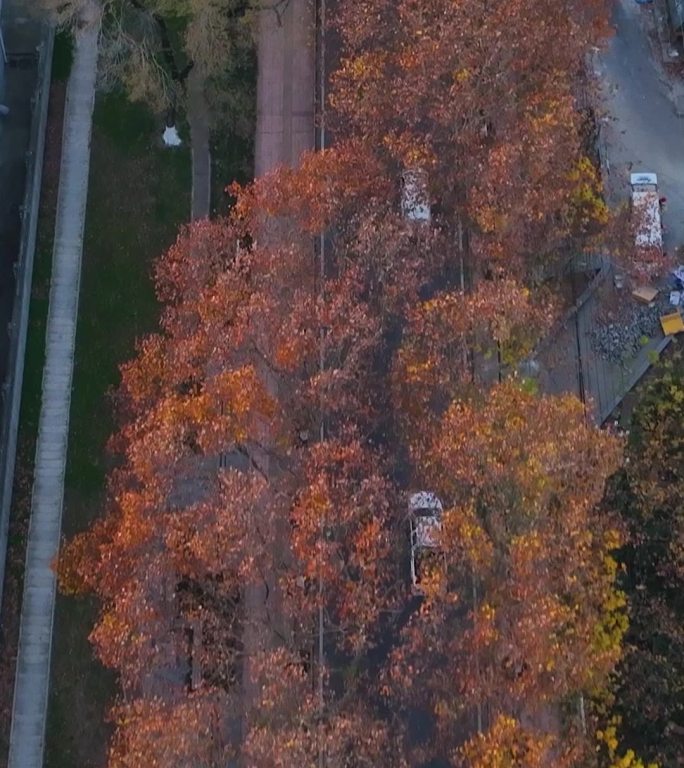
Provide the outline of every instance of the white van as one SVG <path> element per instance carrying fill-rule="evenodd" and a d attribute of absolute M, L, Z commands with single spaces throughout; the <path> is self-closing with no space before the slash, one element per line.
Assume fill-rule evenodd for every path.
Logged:
<path fill-rule="evenodd" d="M 635 231 L 635 244 L 638 251 L 650 251 L 655 250 L 661 255 L 663 247 L 661 215 L 659 199 L 657 174 L 648 172 L 631 174 L 630 183 L 632 190 L 632 214 Z"/>

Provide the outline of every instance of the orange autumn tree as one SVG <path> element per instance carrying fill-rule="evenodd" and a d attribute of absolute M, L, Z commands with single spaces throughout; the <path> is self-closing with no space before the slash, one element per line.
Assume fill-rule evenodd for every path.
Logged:
<path fill-rule="evenodd" d="M 254 234 L 282 205 L 276 198 L 268 214 L 259 202 L 258 189 L 242 196 L 231 219 L 189 227 L 156 266 L 158 297 L 165 303 L 160 332 L 141 341 L 137 358 L 122 367 L 122 383 L 115 399 L 122 425 L 110 444 L 120 455 L 121 467 L 110 475 L 108 507 L 102 521 L 64 547 L 61 566 L 62 584 L 72 591 L 92 590 L 101 600 L 101 614 L 90 637 L 101 660 L 117 672 L 130 709 L 118 717 L 115 759 L 124 764 L 127 749 L 140 762 L 154 746 L 152 738 L 132 738 L 130 723 L 156 713 L 169 712 L 193 698 L 184 680 L 189 663 L 199 674 L 199 689 L 208 696 L 237 693 L 243 668 L 249 586 L 293 587 L 279 595 L 285 611 L 309 621 L 320 604 L 315 594 L 297 592 L 297 576 L 309 571 L 320 533 L 314 497 L 320 488 L 326 488 L 336 542 L 324 553 L 329 580 L 325 603 L 337 631 L 344 630 L 348 645 L 361 651 L 373 633 L 376 602 L 386 607 L 394 586 L 389 544 L 393 492 L 377 461 L 379 454 L 364 438 L 344 436 L 374 424 L 378 409 L 367 381 L 382 340 L 380 323 L 367 304 L 369 278 L 359 259 L 348 259 L 319 293 L 307 239 L 288 242 L 282 231 L 256 241 Z M 279 636 L 291 653 L 310 638 L 309 626 L 293 626 Z M 303 435 L 323 418 L 331 441 L 312 449 Z M 272 626 L 259 629 L 274 636 L 288 623 L 274 616 Z M 324 367 L 320 369 L 320 327 L 324 327 Z M 273 534 L 280 530 L 282 550 L 275 552 Z M 289 235 L 297 231 L 295 221 L 289 222 Z"/>
<path fill-rule="evenodd" d="M 313 447 L 304 460 L 304 480 L 293 507 L 291 519 L 293 528 L 292 539 L 293 553 L 305 582 L 300 590 L 291 587 L 290 592 L 300 597 L 300 610 L 304 615 L 320 605 L 325 607 L 328 630 L 340 634 L 340 647 L 361 651 L 377 628 L 378 614 L 396 605 L 398 577 L 396 559 L 397 512 L 400 508 L 392 485 L 383 471 L 383 458 L 381 453 L 362 441 L 356 433 L 349 431 L 336 438 L 325 440 Z M 322 594 L 317 593 L 320 578 Z"/>
<path fill-rule="evenodd" d="M 559 754 L 554 744 L 554 738 L 546 734 L 539 734 L 524 728 L 511 717 L 499 716 L 487 732 L 475 735 L 456 753 L 454 764 L 462 768 L 546 768 L 552 765 L 556 768 L 562 768 L 573 765 L 571 756 Z"/>
<path fill-rule="evenodd" d="M 482 282 L 470 294 L 457 291 L 440 293 L 416 305 L 409 314 L 401 345 L 394 358 L 392 374 L 392 396 L 403 435 L 414 451 L 415 460 L 421 461 L 418 446 L 430 441 L 434 423 L 455 393 L 467 391 L 475 385 L 472 357 L 473 353 L 481 357 L 497 355 L 497 344 L 503 366 L 517 362 L 531 349 L 553 316 L 553 304 L 547 300 L 542 302 L 517 281 L 505 278 Z"/>
<path fill-rule="evenodd" d="M 427 171 L 431 196 L 450 217 L 445 223 L 454 231 L 459 220 L 471 235 L 470 248 L 478 260 L 525 271 L 548 260 L 569 234 L 571 199 L 576 187 L 573 175 L 580 154 L 580 120 L 575 108 L 578 73 L 588 52 L 608 34 L 608 7 L 600 0 L 545 0 L 541 3 L 470 0 L 456 4 L 443 0 L 427 4 L 413 0 L 390 3 L 380 0 L 340 2 L 334 20 L 343 42 L 340 70 L 336 73 L 330 100 L 343 131 L 362 138 L 397 167 L 418 164 Z"/>
<path fill-rule="evenodd" d="M 199 765 L 215 768 L 223 767 L 234 753 L 229 742 L 230 735 L 225 716 L 226 700 L 220 695 L 214 693 L 193 695 L 184 700 L 172 702 L 165 701 L 161 698 L 141 699 L 118 704 L 111 710 L 110 719 L 116 727 L 109 751 L 108 764 L 112 768 L 167 768 L 172 765 L 178 768 L 188 768 Z"/>
<path fill-rule="evenodd" d="M 142 341 L 137 359 L 124 366 L 117 402 L 123 425 L 111 444 L 121 455 L 121 467 L 110 475 L 108 508 L 104 520 L 68 544 L 62 554 L 62 579 L 71 590 L 92 589 L 101 601 L 101 614 L 90 638 L 101 661 L 116 670 L 128 701 L 147 713 L 157 697 L 165 707 L 188 695 L 184 669 L 191 663 L 207 693 L 233 690 L 241 661 L 241 594 L 245 583 L 262 581 L 271 566 L 272 551 L 266 544 L 271 516 L 286 516 L 288 505 L 267 492 L 266 464 L 274 452 L 288 450 L 288 443 L 264 442 L 263 422 L 287 435 L 289 420 L 284 418 L 264 372 L 272 354 L 270 329 L 254 324 L 254 318 L 268 319 L 287 299 L 281 278 L 277 294 L 270 279 L 275 266 L 293 278 L 292 289 L 301 285 L 297 257 L 301 250 L 245 247 L 242 221 L 197 224 L 183 234 L 157 266 L 158 293 L 167 302 L 160 333 Z M 153 740 L 136 742 L 154 751 Z M 195 638 L 192 653 L 188 646 L 188 631 Z M 120 744 L 133 744 L 127 736 Z"/>
<path fill-rule="evenodd" d="M 390 689 L 399 702 L 410 700 L 421 690 L 422 705 L 435 712 L 446 749 L 454 746 L 454 734 L 473 727 L 475 711 L 485 726 L 499 715 L 521 719 L 538 729 L 563 701 L 603 684 L 620 655 L 620 642 L 625 626 L 624 599 L 614 586 L 617 566 L 610 553 L 620 542 L 612 520 L 596 512 L 606 479 L 617 467 L 621 447 L 616 439 L 586 424 L 581 403 L 571 397 L 538 397 L 510 380 L 469 401 L 455 401 L 444 414 L 428 448 L 421 450 L 416 468 L 417 484 L 436 490 L 446 506 L 441 545 L 446 567 L 436 582 L 428 584 L 426 600 L 405 629 L 390 670 Z"/>
<path fill-rule="evenodd" d="M 247 768 L 300 768 L 304 766 L 324 765 L 328 768 L 361 768 L 372 765 L 390 764 L 399 768 L 405 768 L 407 764 L 400 752 L 398 740 L 390 727 L 372 712 L 371 708 L 350 692 L 339 700 L 333 699 L 326 684 L 322 703 L 314 690 L 298 658 L 281 650 L 261 655 L 257 660 L 259 699 L 254 703 L 257 710 L 251 720 L 253 724 L 246 736 L 242 758 Z"/>
<path fill-rule="evenodd" d="M 308 234 L 317 234 L 344 224 L 370 205 L 384 206 L 393 193 L 393 184 L 382 161 L 362 139 L 352 137 L 348 138 L 341 137 L 336 144 L 323 150 L 302 152 L 298 168 L 280 166 L 245 189 L 234 183 L 232 190 L 238 197 L 235 211 L 239 216 L 246 215 L 248 219 L 263 221 L 270 216 L 289 221 Z"/>
<path fill-rule="evenodd" d="M 480 704 L 510 710 L 526 696 L 557 701 L 558 688 L 572 693 L 587 682 L 572 666 L 586 644 L 585 634 L 569 650 L 559 625 L 572 619 L 586 633 L 612 578 L 599 527 L 574 560 L 600 576 L 585 614 L 577 617 L 554 589 L 565 573 L 569 601 L 586 587 L 544 549 L 557 546 L 563 527 L 549 524 L 553 504 L 542 494 L 558 477 L 542 460 L 550 446 L 542 440 L 534 482 L 514 473 L 509 484 L 538 499 L 527 538 L 507 540 L 506 525 L 494 535 L 480 517 L 484 486 L 463 499 L 435 477 L 439 465 L 447 478 L 458 460 L 436 449 L 465 427 L 447 407 L 462 382 L 461 353 L 491 337 L 518 351 L 540 314 L 523 285 L 530 267 L 566 235 L 564 206 L 576 139 L 569 72 L 596 34 L 588 22 L 591 5 L 548 0 L 541 6 L 464 3 L 341 2 L 342 27 L 347 56 L 333 99 L 350 132 L 338 148 L 304 157 L 301 169 L 283 169 L 241 190 L 229 219 L 192 225 L 159 262 L 154 275 L 164 308 L 159 333 L 142 340 L 136 359 L 124 366 L 117 402 L 123 426 L 112 441 L 123 466 L 111 475 L 106 519 L 65 549 L 64 582 L 96 592 L 103 606 L 92 639 L 100 658 L 119 673 L 127 704 L 117 711 L 112 765 L 153 765 L 160 755 L 179 764 L 219 763 L 226 758 L 226 719 L 239 718 L 243 726 L 242 760 L 256 766 L 314 765 L 322 754 L 329 767 L 408 762 L 386 722 L 379 723 L 373 680 L 349 682 L 340 694 L 340 669 L 323 673 L 324 703 L 312 695 L 312 669 L 306 658 L 322 607 L 329 659 L 362 662 L 389 622 L 383 617 L 403 593 L 403 512 L 391 476 L 401 474 L 391 402 L 424 432 L 412 445 L 417 481 L 433 484 L 448 504 L 444 539 L 451 543 L 448 576 L 410 620 L 390 669 L 396 702 L 415 696 L 437 712 L 444 755 L 465 739 L 448 730 Z M 427 167 L 431 196 L 442 210 L 435 227 L 417 228 L 400 216 L 399 173 L 411 163 Z M 480 266 L 496 261 L 496 287 L 467 296 L 452 291 L 468 243 Z M 529 441 L 547 424 L 529 403 L 513 407 Z M 533 648 L 533 607 L 544 616 L 544 628 L 559 633 L 559 643 Z M 569 46 L 550 50 L 551 26 L 538 21 L 558 17 Z M 474 434 L 496 414 L 472 405 L 467 420 Z M 558 491 L 573 523 L 590 519 L 584 501 L 574 506 Z M 312 240 L 328 232 L 324 272 L 314 258 Z M 483 437 L 476 450 L 506 464 L 501 450 Z M 516 576 L 509 591 L 498 559 L 499 549 Z M 613 646 L 597 657 L 596 677 L 612 660 Z M 549 557 L 559 572 L 537 584 Z M 387 368 L 398 359 L 391 393 Z M 412 674 L 424 686 L 407 694 Z M 529 63 L 544 55 L 543 75 Z M 558 406 L 571 424 L 578 414 Z M 175 733 L 160 732 L 166 717 Z M 470 236 L 457 237 L 461 220 Z M 412 392 L 422 412 L 412 412 Z M 506 648 L 499 637 L 510 630 Z"/>
<path fill-rule="evenodd" d="M 91 637 L 103 662 L 119 670 L 124 689 L 136 690 L 155 668 L 156 649 L 166 636 L 173 647 L 178 641 L 174 623 L 180 611 L 178 587 L 187 577 L 167 536 L 184 516 L 190 517 L 192 527 L 208 528 L 215 541 L 241 547 L 246 536 L 244 514 L 255 502 L 238 496 L 226 503 L 226 487 L 216 475 L 216 458 L 220 451 L 237 452 L 245 462 L 259 452 L 246 441 L 255 421 L 266 418 L 276 420 L 275 404 L 258 372 L 241 345 L 247 320 L 244 316 L 254 302 L 251 255 L 239 252 L 235 229 L 229 224 L 202 224 L 182 236 L 161 263 L 158 272 L 160 296 L 169 301 L 162 320 L 163 335 L 144 342 L 138 359 L 125 367 L 118 401 L 127 419 L 114 443 L 124 455 L 123 468 L 111 476 L 107 526 L 92 529 L 89 550 L 97 555 L 82 565 L 87 585 L 93 585 L 103 604 L 102 615 Z M 256 562 L 259 550 L 254 543 L 245 566 L 231 563 L 231 548 L 223 550 L 223 568 L 208 571 L 225 579 L 226 588 Z M 227 541 L 220 529 L 229 531 Z"/>

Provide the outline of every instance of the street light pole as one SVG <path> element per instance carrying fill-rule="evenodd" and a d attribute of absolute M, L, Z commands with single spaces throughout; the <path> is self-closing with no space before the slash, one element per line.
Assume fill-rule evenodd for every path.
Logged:
<path fill-rule="evenodd" d="M 326 0 L 320 0 L 319 31 L 319 122 L 319 151 L 325 151 L 325 99 L 326 95 L 325 80 L 325 26 Z M 318 606 L 318 685 L 319 717 L 322 717 L 325 705 L 324 690 L 324 666 L 325 662 L 324 639 L 324 612 L 323 597 L 324 589 L 321 557 L 323 551 L 319 551 Z M 323 299 L 325 287 L 325 233 L 322 229 L 319 238 L 319 299 Z M 322 325 L 319 330 L 319 372 L 323 373 L 325 366 L 325 330 Z M 319 438 L 321 442 L 325 439 L 325 427 L 323 403 L 320 403 L 320 415 Z M 319 535 L 321 545 L 325 535 L 325 521 L 321 516 Z M 318 761 L 320 768 L 324 766 L 324 755 L 323 750 L 319 748 Z"/>

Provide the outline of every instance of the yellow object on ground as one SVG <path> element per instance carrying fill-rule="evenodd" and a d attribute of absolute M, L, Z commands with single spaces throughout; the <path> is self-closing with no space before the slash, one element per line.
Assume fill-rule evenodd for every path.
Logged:
<path fill-rule="evenodd" d="M 663 331 L 665 335 L 672 335 L 684 331 L 684 320 L 679 312 L 675 312 L 661 316 L 660 320 Z"/>

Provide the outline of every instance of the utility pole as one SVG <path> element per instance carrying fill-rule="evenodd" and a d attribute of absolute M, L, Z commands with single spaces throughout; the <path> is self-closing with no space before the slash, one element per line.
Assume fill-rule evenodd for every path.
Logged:
<path fill-rule="evenodd" d="M 325 34 L 326 0 L 320 0 L 319 9 L 319 120 L 320 144 L 319 151 L 325 151 L 325 100 L 326 96 L 325 77 Z M 324 646 L 324 608 L 323 601 L 324 589 L 322 565 L 319 559 L 318 598 L 319 603 L 318 612 L 318 696 L 319 716 L 322 720 L 325 705 L 324 682 L 325 651 Z M 325 292 L 325 232 L 321 231 L 319 238 L 319 300 L 323 300 Z M 319 330 L 319 372 L 323 373 L 325 366 L 325 330 L 322 324 Z M 320 412 L 319 439 L 321 443 L 325 438 L 325 424 L 323 402 L 320 402 Z M 325 534 L 325 521 L 321 516 L 319 534 L 319 539 L 322 544 Z M 318 756 L 319 768 L 323 768 L 325 760 L 324 752 L 319 745 Z"/>
<path fill-rule="evenodd" d="M 475 622 L 477 621 L 478 601 L 476 578 L 474 571 L 471 573 L 472 583 L 473 617 Z M 483 730 L 482 705 L 478 697 L 478 701 L 476 706 L 477 728 L 478 733 L 482 734 Z M 475 655 L 476 673 L 478 684 L 480 683 L 480 674 L 479 653 L 476 649 Z"/>

